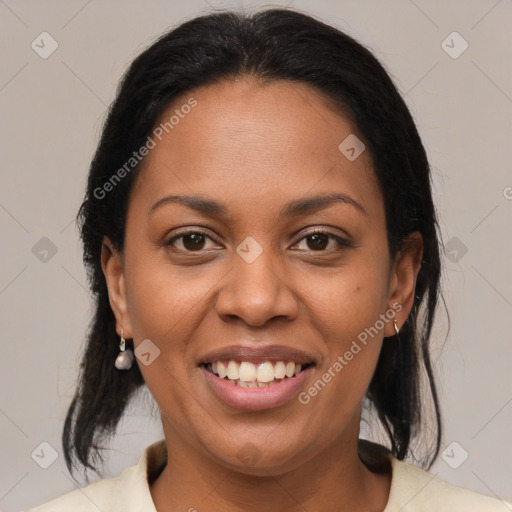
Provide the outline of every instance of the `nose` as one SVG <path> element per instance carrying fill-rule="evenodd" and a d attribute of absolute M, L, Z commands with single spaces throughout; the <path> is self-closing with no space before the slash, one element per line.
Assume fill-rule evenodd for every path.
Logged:
<path fill-rule="evenodd" d="M 216 312 L 223 321 L 230 321 L 240 319 L 250 326 L 257 327 L 265 325 L 271 319 L 279 317 L 289 320 L 296 319 L 298 307 L 296 296 L 290 288 L 286 278 L 286 273 L 276 261 L 267 255 L 268 251 L 264 251 L 251 264 L 235 253 L 233 260 L 233 269 L 227 274 L 225 284 L 219 291 L 216 303 Z"/>

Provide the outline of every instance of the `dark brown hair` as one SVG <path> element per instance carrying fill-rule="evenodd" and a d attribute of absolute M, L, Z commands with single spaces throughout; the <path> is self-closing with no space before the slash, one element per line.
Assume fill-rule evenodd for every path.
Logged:
<path fill-rule="evenodd" d="M 105 235 L 122 252 L 129 195 L 140 164 L 104 195 L 97 192 L 148 138 L 163 112 L 177 96 L 193 88 L 250 74 L 265 80 L 285 80 L 305 83 L 317 89 L 349 115 L 363 137 L 384 197 L 389 253 L 395 257 L 410 232 L 419 231 L 423 238 L 424 249 L 422 265 L 417 279 L 413 309 L 400 332 L 400 343 L 384 343 L 367 396 L 389 436 L 392 453 L 399 459 L 405 459 L 425 419 L 421 375 L 427 375 L 427 386 L 435 411 L 435 440 L 422 464 L 431 465 L 439 453 L 441 434 L 441 418 L 429 351 L 431 331 L 439 297 L 440 259 L 437 219 L 432 197 L 430 169 L 425 150 L 410 112 L 385 69 L 368 49 L 344 33 L 310 16 L 288 9 L 269 9 L 249 15 L 225 11 L 195 18 L 167 32 L 134 60 L 122 80 L 103 127 L 100 141 L 90 167 L 86 194 L 78 215 L 85 265 L 96 305 L 81 363 L 77 389 L 68 411 L 63 431 L 63 447 L 67 466 L 72 474 L 73 467 L 98 471 L 92 463 L 100 454 L 102 441 L 113 435 L 129 401 L 145 381 L 136 363 L 129 371 L 117 371 L 113 365 L 119 350 L 114 316 L 109 303 L 107 287 L 100 263 L 102 240 Z M 133 349 L 133 340 L 127 340 L 127 346 Z"/>

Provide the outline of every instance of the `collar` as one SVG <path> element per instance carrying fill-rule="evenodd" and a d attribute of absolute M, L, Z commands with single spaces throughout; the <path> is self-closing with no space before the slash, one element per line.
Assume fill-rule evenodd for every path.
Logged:
<path fill-rule="evenodd" d="M 441 512 L 452 512 L 456 510 L 485 512 L 512 510 L 512 503 L 494 499 L 478 493 L 448 484 L 437 478 L 435 474 L 431 474 L 416 466 L 396 459 L 388 449 L 376 443 L 360 439 L 358 447 L 360 458 L 369 469 L 374 472 L 391 471 L 391 486 L 388 502 L 383 512 L 430 512 L 434 510 Z M 152 499 L 149 486 L 160 474 L 167 462 L 167 450 L 165 438 L 147 446 L 136 465 L 128 468 L 115 480 L 120 489 L 115 494 L 117 503 L 115 509 L 125 512 L 132 511 L 157 512 Z"/>

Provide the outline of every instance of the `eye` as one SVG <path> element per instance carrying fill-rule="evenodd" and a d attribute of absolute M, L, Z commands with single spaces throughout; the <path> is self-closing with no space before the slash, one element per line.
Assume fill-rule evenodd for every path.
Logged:
<path fill-rule="evenodd" d="M 299 245 L 304 242 L 306 246 L 298 249 L 300 250 L 322 252 L 326 252 L 340 250 L 351 246 L 348 241 L 341 237 L 323 229 L 318 228 L 304 235 L 295 245 Z M 171 247 L 182 252 L 199 252 L 217 247 L 215 240 L 209 236 L 207 232 L 197 229 L 182 232 L 174 236 L 163 244 L 167 247 Z M 208 240 L 212 243 L 212 247 L 208 247 Z"/>
<path fill-rule="evenodd" d="M 296 245 L 305 242 L 306 247 L 301 250 L 320 252 L 327 252 L 331 250 L 341 250 L 345 248 L 350 247 L 350 243 L 348 241 L 341 237 L 323 229 L 318 228 L 305 235 Z"/>
<path fill-rule="evenodd" d="M 198 252 L 209 248 L 205 246 L 207 241 L 216 242 L 210 237 L 209 237 L 205 231 L 197 230 L 189 230 L 173 237 L 166 241 L 164 245 L 169 246 L 184 252 Z"/>

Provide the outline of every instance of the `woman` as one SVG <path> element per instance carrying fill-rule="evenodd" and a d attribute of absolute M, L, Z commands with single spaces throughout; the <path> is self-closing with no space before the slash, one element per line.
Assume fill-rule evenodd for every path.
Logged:
<path fill-rule="evenodd" d="M 113 433 L 132 395 L 145 384 L 160 408 L 165 439 L 148 446 L 136 466 L 126 469 L 118 479 L 103 479 L 32 510 L 40 512 L 72 511 L 325 511 L 503 511 L 505 502 L 445 484 L 426 472 L 439 453 L 442 423 L 428 348 L 439 293 L 440 259 L 428 161 L 412 117 L 385 70 L 368 50 L 346 35 L 310 17 L 288 10 L 276 9 L 249 15 L 222 13 L 196 18 L 169 32 L 136 58 L 125 76 L 111 108 L 90 171 L 86 196 L 79 213 L 84 259 L 97 303 L 77 388 L 64 426 L 63 443 L 68 468 L 93 468 L 101 439 Z M 368 402 L 389 436 L 390 448 L 359 439 L 361 416 Z M 435 412 L 434 442 L 427 446 L 424 404 L 429 396 Z M 426 445 L 422 469 L 405 462 L 415 440 Z M 424 374 L 429 387 L 419 387 Z"/>

